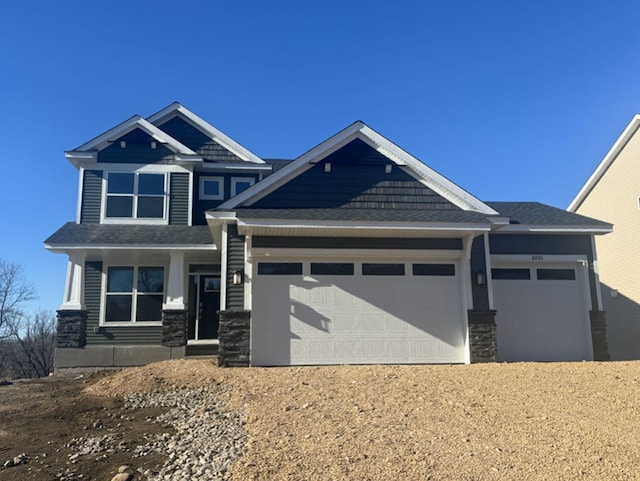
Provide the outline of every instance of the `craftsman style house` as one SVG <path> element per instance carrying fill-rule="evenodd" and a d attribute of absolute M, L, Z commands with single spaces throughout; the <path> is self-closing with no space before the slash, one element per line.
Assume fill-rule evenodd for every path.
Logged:
<path fill-rule="evenodd" d="M 267 161 L 255 155 L 176 102 L 146 119 L 135 116 L 65 155 L 79 171 L 79 196 L 76 220 L 66 224 L 44 242 L 49 250 L 69 256 L 64 299 L 59 311 L 55 368 L 127 366 L 158 360 L 188 356 L 203 348 L 217 347 L 220 365 L 295 365 L 357 363 L 462 363 L 490 361 L 607 359 L 608 353 L 598 280 L 594 270 L 594 236 L 612 231 L 609 224 L 534 202 L 482 202 L 361 122 L 352 124 L 291 162 Z"/>
<path fill-rule="evenodd" d="M 593 216 L 614 223 L 614 233 L 596 238 L 600 279 L 602 283 L 603 304 L 607 314 L 607 329 L 611 358 L 617 360 L 640 359 L 640 255 L 635 249 L 640 239 L 640 115 L 636 115 L 625 129 L 569 206 L 568 210 L 583 215 Z"/>

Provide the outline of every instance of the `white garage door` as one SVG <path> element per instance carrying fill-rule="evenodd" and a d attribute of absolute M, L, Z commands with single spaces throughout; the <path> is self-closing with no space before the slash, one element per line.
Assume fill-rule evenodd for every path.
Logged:
<path fill-rule="evenodd" d="M 279 261 L 259 260 L 254 271 L 252 287 L 252 302 L 251 361 L 253 365 L 294 365 L 394 363 L 465 363 L 465 327 L 459 270 L 457 262 L 388 262 L 348 261 L 324 262 L 292 260 Z"/>
<path fill-rule="evenodd" d="M 592 353 L 587 296 L 587 280 L 584 268 L 574 266 L 512 266 L 492 269 L 497 329 L 498 355 L 500 361 L 565 361 L 592 360 Z"/>

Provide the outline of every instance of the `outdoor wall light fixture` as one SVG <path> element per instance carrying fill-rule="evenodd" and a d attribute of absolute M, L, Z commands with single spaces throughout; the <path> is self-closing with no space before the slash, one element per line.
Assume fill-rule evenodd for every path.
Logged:
<path fill-rule="evenodd" d="M 476 274 L 476 279 L 477 285 L 485 285 L 486 281 L 485 274 L 483 271 L 478 271 Z"/>
<path fill-rule="evenodd" d="M 232 285 L 241 285 L 243 282 L 243 276 L 242 271 L 238 270 L 235 270 L 232 275 Z"/>

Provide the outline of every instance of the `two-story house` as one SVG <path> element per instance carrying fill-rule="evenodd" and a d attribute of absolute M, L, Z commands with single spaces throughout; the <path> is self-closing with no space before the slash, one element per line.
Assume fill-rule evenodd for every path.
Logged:
<path fill-rule="evenodd" d="M 220 365 L 279 365 L 365 363 L 462 363 L 487 361 L 607 359 L 607 347 L 592 237 L 612 231 L 609 224 L 534 202 L 482 202 L 361 122 L 356 122 L 290 162 L 264 161 L 176 102 L 146 119 L 135 116 L 65 155 L 79 171 L 77 216 L 45 241 L 47 249 L 69 256 L 64 299 L 59 312 L 55 368 L 127 366 L 187 356 L 207 347 L 217 346 Z"/>

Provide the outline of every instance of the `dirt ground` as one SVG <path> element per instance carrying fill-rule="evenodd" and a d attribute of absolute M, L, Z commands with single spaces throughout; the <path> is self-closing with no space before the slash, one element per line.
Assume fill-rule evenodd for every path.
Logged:
<path fill-rule="evenodd" d="M 122 412 L 120 396 L 129 392 L 149 392 L 187 386 L 208 385 L 211 389 L 232 388 L 223 395 L 231 408 L 244 414 L 249 440 L 245 453 L 230 471 L 232 480 L 590 480 L 640 480 L 640 362 L 582 363 L 525 363 L 458 366 L 349 366 L 294 368 L 219 369 L 210 361 L 169 361 L 98 377 L 61 381 L 57 378 L 0 387 L 0 461 L 24 452 L 33 458 L 29 464 L 0 470 L 0 480 L 55 479 L 56 474 L 70 467 L 90 479 L 110 479 L 119 464 L 129 463 L 138 468 L 141 461 L 121 452 L 104 462 L 88 461 L 69 466 L 64 446 L 70 439 L 87 433 L 97 418 L 109 429 L 120 424 L 127 442 L 134 443 L 157 426 L 145 420 L 154 413 Z M 163 459 L 146 459 L 148 466 Z M 47 457 L 33 461 L 40 453 L 47 453 Z M 121 415 L 133 418 L 123 422 Z"/>

